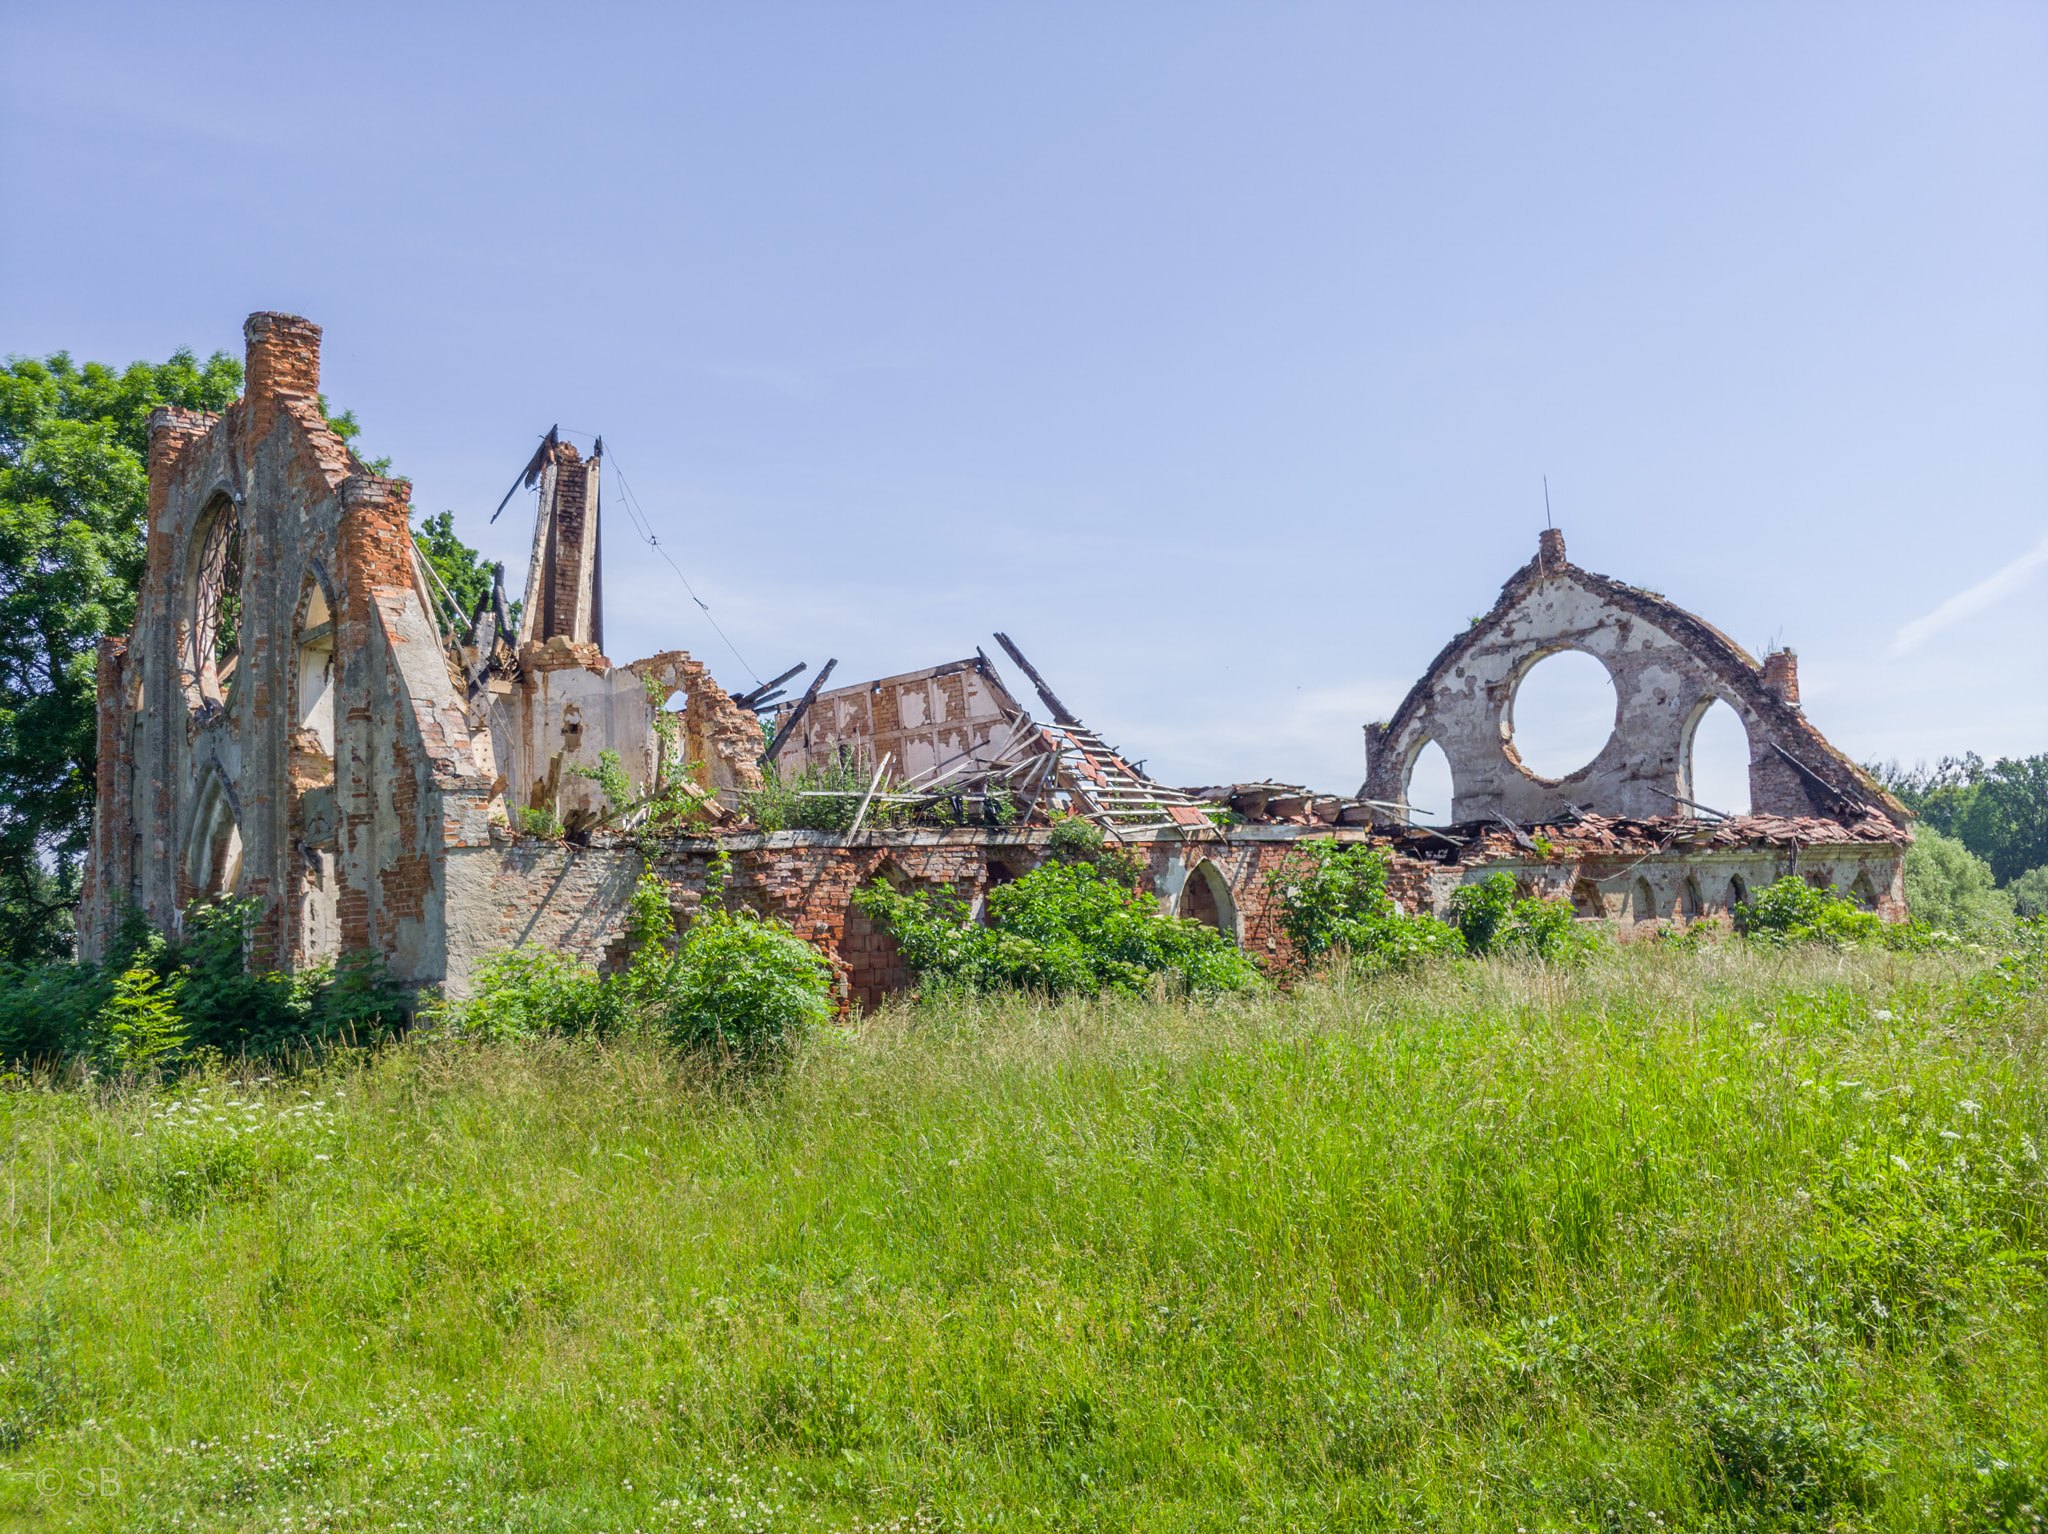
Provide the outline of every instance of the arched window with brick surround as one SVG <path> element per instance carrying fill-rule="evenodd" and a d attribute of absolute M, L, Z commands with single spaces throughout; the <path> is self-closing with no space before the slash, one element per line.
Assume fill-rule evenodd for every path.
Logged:
<path fill-rule="evenodd" d="M 238 664 L 241 620 L 242 540 L 239 510 L 224 492 L 214 497 L 197 522 L 183 595 L 185 607 L 181 622 L 180 678 L 192 707 L 203 714 L 225 706 Z"/>

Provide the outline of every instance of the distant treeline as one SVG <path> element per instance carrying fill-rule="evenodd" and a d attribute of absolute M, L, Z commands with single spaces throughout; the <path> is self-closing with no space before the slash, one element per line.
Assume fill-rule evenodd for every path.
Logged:
<path fill-rule="evenodd" d="M 1867 770 L 1919 817 L 1920 838 L 1939 850 L 1938 838 L 1954 841 L 1985 866 L 1992 884 L 2007 895 L 2020 916 L 2048 915 L 2048 753 L 2022 758 L 2001 758 L 1989 765 L 1975 752 L 1959 757 L 1944 757 L 1931 768 L 1922 762 L 1907 770 L 1895 762 L 1867 764 Z"/>

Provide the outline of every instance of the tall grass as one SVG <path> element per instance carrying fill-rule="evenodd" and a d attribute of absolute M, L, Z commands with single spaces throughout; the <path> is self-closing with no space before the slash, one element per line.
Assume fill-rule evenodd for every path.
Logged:
<path fill-rule="evenodd" d="M 2048 1112 L 2042 999 L 1983 1006 L 1970 962 L 1952 956 L 1723 951 L 1615 954 L 1577 972 L 1484 963 L 1225 1002 L 987 1002 L 887 1012 L 812 1040 L 777 1074 L 723 1074 L 647 1042 L 459 1044 L 429 1038 L 306 1073 L 122 1093 L 33 1085 L 0 1094 L 7 1153 L 0 1330 L 0 1504 L 28 1527 L 378 1529 L 2029 1528 L 2048 1488 L 2048 1327 L 2041 1312 Z"/>

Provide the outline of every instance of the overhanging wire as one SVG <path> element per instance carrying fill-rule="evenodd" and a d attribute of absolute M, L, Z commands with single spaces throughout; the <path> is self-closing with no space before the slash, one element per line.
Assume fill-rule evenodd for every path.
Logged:
<path fill-rule="evenodd" d="M 606 456 L 619 482 L 621 497 L 636 536 L 656 551 L 675 573 L 692 602 L 703 612 L 707 620 L 737 661 L 758 686 L 763 681 L 720 625 L 708 604 L 696 593 L 687 576 L 660 542 L 651 522 L 630 486 L 617 459 L 616 450 L 607 447 Z M 595 434 L 563 427 L 563 433 L 595 439 Z"/>

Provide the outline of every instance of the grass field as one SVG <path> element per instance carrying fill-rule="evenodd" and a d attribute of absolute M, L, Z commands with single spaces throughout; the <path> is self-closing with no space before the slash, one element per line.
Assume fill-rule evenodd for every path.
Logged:
<path fill-rule="evenodd" d="M 2044 1001 L 1987 983 L 1984 960 L 1871 953 L 1752 954 L 1733 945 L 1695 955 L 1635 950 L 1569 973 L 1473 963 L 1232 1003 L 1007 1004 L 885 1013 L 811 1042 L 775 1076 L 723 1077 L 649 1043 L 469 1045 L 428 1038 L 300 1075 L 220 1076 L 144 1093 L 24 1085 L 0 1093 L 7 1162 L 0 1282 L 0 1527 L 116 1529 L 1305 1529 L 2034 1528 L 2048 1485 Z"/>

